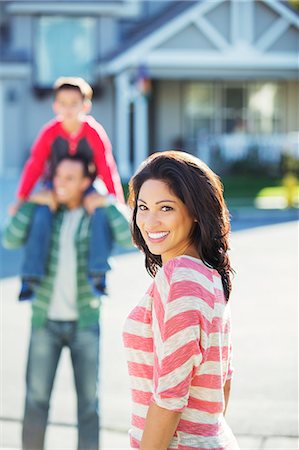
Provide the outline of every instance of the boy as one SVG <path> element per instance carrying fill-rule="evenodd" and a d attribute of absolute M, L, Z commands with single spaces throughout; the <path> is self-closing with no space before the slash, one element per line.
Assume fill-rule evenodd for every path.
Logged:
<path fill-rule="evenodd" d="M 96 176 L 102 179 L 109 194 L 124 204 L 123 191 L 116 165 L 112 153 L 110 141 L 103 127 L 91 116 L 87 114 L 91 108 L 92 89 L 88 83 L 81 78 L 69 77 L 59 77 L 54 84 L 54 96 L 53 109 L 57 117 L 44 126 L 33 145 L 30 157 L 26 163 L 22 174 L 17 193 L 18 201 L 16 205 L 11 208 L 11 213 L 15 213 L 18 208 L 28 197 L 39 178 L 43 177 L 46 186 L 50 188 L 55 169 L 60 160 L 67 155 L 77 155 L 88 159 L 89 163 L 94 166 Z M 25 252 L 25 259 L 23 267 L 23 281 L 19 300 L 31 299 L 32 291 L 32 283 L 38 282 L 44 273 L 48 252 L 51 227 L 51 210 L 47 207 L 42 207 L 36 210 Z M 96 292 L 100 294 L 105 293 L 105 272 L 110 269 L 108 262 L 108 257 L 111 245 L 108 236 L 104 236 L 102 231 L 105 227 L 105 218 L 100 208 L 96 209 L 92 222 L 88 274 Z M 95 192 L 95 188 L 90 188 L 85 195 L 83 204 L 86 210 L 91 213 L 90 203 Z"/>

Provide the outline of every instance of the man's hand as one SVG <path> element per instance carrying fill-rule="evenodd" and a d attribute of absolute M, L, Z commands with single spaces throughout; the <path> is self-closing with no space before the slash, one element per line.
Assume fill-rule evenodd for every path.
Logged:
<path fill-rule="evenodd" d="M 83 205 L 85 209 L 88 213 L 89 215 L 93 214 L 94 210 L 99 207 L 104 207 L 107 201 L 107 197 L 99 194 L 100 193 L 94 192 L 89 193 L 91 194 L 86 195 L 83 199 Z"/>
<path fill-rule="evenodd" d="M 19 199 L 16 203 L 9 206 L 8 209 L 8 213 L 10 216 L 14 216 L 17 212 L 19 208 L 25 200 Z"/>
<path fill-rule="evenodd" d="M 52 211 L 56 211 L 58 204 L 54 191 L 50 190 L 42 190 L 40 191 L 35 193 L 31 195 L 29 199 L 31 202 L 42 205 L 47 205 Z"/>

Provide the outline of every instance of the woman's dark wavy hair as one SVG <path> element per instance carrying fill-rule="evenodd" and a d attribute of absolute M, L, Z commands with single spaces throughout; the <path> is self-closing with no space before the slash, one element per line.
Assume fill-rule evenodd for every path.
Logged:
<path fill-rule="evenodd" d="M 195 245 L 199 255 L 204 264 L 217 270 L 221 276 L 226 299 L 228 300 L 231 290 L 231 276 L 233 272 L 228 255 L 230 226 L 229 214 L 223 196 L 223 187 L 219 178 L 204 162 L 190 154 L 179 151 L 165 151 L 153 154 L 144 161 L 129 182 L 129 197 L 128 202 L 133 210 L 131 229 L 134 243 L 145 255 L 145 266 L 150 275 L 155 277 L 158 267 L 162 266 L 161 256 L 152 254 L 149 250 L 136 223 L 137 207 L 137 201 L 141 187 L 146 180 L 153 179 L 164 181 L 172 192 L 184 203 L 190 214 L 196 221 L 190 237 L 191 242 Z"/>

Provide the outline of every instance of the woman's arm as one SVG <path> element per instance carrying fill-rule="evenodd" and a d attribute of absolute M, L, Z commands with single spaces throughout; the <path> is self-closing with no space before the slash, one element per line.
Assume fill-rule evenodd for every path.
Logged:
<path fill-rule="evenodd" d="M 180 412 L 173 411 L 165 409 L 160 407 L 154 403 L 152 403 L 149 408 L 147 414 L 143 436 L 141 441 L 140 450 L 167 450 L 169 444 L 174 434 L 179 422 L 181 414 Z"/>
<path fill-rule="evenodd" d="M 224 415 L 225 415 L 227 408 L 229 400 L 231 385 L 231 379 L 227 379 L 223 389 L 224 393 L 225 404 Z"/>

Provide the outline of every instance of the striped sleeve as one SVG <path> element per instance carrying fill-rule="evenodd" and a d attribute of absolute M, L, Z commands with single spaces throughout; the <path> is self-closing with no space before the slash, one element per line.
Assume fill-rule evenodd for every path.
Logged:
<path fill-rule="evenodd" d="M 199 342 L 200 334 L 199 313 L 196 307 L 191 285 L 185 280 L 176 277 L 175 281 L 171 280 L 172 266 L 168 264 L 160 272 L 154 285 L 153 298 L 153 321 L 154 359 L 154 387 L 153 400 L 159 406 L 166 409 L 182 412 L 188 402 L 190 385 L 196 368 L 201 363 L 202 357 Z"/>
<path fill-rule="evenodd" d="M 129 248 L 132 247 L 132 239 L 130 230 L 129 217 L 127 206 L 117 202 L 106 207 L 105 208 L 105 212 L 107 216 L 112 232 L 115 242 L 125 248 Z"/>
<path fill-rule="evenodd" d="M 20 207 L 15 215 L 10 218 L 4 230 L 2 238 L 2 243 L 5 248 L 11 249 L 19 247 L 23 245 L 26 241 L 31 222 L 35 207 L 35 204 L 30 202 L 24 202 Z"/>

